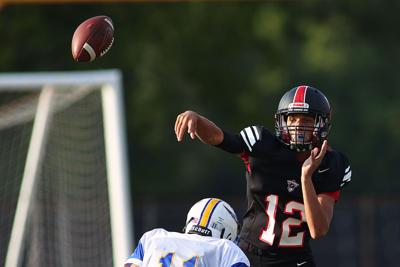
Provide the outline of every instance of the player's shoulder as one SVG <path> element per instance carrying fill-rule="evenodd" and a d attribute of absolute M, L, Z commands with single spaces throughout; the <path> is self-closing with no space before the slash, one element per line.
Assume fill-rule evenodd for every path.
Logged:
<path fill-rule="evenodd" d="M 144 239 L 148 240 L 152 238 L 157 237 L 167 236 L 171 233 L 166 230 L 161 228 L 155 228 L 155 229 L 148 231 L 143 234 L 142 239 Z"/>
<path fill-rule="evenodd" d="M 246 139 L 253 139 L 254 137 L 254 141 L 259 141 L 265 138 L 272 137 L 272 134 L 268 129 L 261 125 L 251 125 L 253 126 L 248 126 L 242 129 L 240 133 L 242 137 L 246 137 Z"/>
<path fill-rule="evenodd" d="M 252 126 L 248 126 L 244 128 L 244 129 L 240 131 L 240 135 L 245 144 L 249 152 L 254 152 L 258 150 L 262 150 L 269 149 L 273 147 L 277 144 L 277 139 L 275 135 L 269 130 L 263 126 L 259 125 L 254 125 Z"/>
<path fill-rule="evenodd" d="M 332 148 L 329 148 L 329 149 L 327 153 L 328 164 L 330 168 L 334 168 L 336 170 L 340 172 L 346 169 L 351 169 L 350 162 L 347 156 L 343 153 L 339 151 Z"/>
<path fill-rule="evenodd" d="M 332 148 L 329 148 L 328 152 L 326 156 L 327 160 L 324 164 L 321 165 L 318 171 L 319 173 L 323 173 L 326 169 L 330 175 L 334 179 L 339 183 L 340 188 L 347 184 L 351 181 L 352 171 L 350 162 L 345 154 L 339 151 Z"/>
<path fill-rule="evenodd" d="M 342 152 L 335 149 L 331 147 L 329 147 L 328 152 L 327 154 L 330 155 L 331 158 L 339 161 L 347 161 L 348 163 L 348 159 L 346 155 Z"/>
<path fill-rule="evenodd" d="M 224 245 L 227 249 L 231 250 L 236 253 L 242 254 L 243 252 L 239 247 L 237 244 L 232 241 L 224 239 L 220 239 L 223 240 L 224 244 Z"/>
<path fill-rule="evenodd" d="M 230 240 L 212 237 L 201 237 L 203 238 L 205 242 L 212 243 L 213 243 L 215 247 L 226 252 L 229 251 L 235 252 L 238 250 L 240 250 L 241 251 L 237 244 Z"/>

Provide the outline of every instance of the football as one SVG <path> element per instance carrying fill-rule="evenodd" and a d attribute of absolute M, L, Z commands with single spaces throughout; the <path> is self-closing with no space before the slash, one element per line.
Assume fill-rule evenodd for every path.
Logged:
<path fill-rule="evenodd" d="M 112 20 L 106 16 L 96 16 L 86 20 L 79 25 L 73 34 L 71 46 L 72 51 L 72 55 L 75 61 L 80 62 L 87 62 L 92 61 L 98 57 L 100 57 L 107 53 L 113 44 L 114 40 L 114 28 Z"/>

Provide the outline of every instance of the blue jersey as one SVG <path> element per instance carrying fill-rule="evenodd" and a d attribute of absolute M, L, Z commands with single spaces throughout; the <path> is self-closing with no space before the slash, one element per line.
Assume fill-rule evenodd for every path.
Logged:
<path fill-rule="evenodd" d="M 151 266 L 172 267 L 250 267 L 249 261 L 245 255 L 236 244 L 229 240 L 197 235 L 198 234 L 186 234 L 173 232 L 169 232 L 163 229 L 155 229 L 145 233 L 140 240 L 133 254 L 129 257 L 125 263 L 125 267 L 129 267 L 133 264 L 144 267 Z"/>

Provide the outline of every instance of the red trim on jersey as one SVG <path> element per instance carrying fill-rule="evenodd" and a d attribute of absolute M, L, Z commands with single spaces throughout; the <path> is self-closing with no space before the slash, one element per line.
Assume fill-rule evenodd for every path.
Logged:
<path fill-rule="evenodd" d="M 340 190 L 333 192 L 323 192 L 319 194 L 324 194 L 329 196 L 331 197 L 336 201 L 338 201 L 340 196 Z"/>
<path fill-rule="evenodd" d="M 305 101 L 306 91 L 308 87 L 309 86 L 298 86 L 296 90 L 296 92 L 293 99 L 293 103 L 304 103 Z"/>
<path fill-rule="evenodd" d="M 245 165 L 248 172 L 251 173 L 251 168 L 249 160 L 249 154 L 247 152 L 243 152 L 240 156 L 242 160 L 243 160 Z"/>

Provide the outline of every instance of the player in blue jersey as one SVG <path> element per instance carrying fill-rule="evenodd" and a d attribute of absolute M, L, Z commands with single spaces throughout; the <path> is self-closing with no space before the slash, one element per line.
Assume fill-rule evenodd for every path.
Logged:
<path fill-rule="evenodd" d="M 234 242 L 238 236 L 239 226 L 234 210 L 225 202 L 216 198 L 207 198 L 196 203 L 190 210 L 187 217 L 184 233 L 170 232 L 163 229 L 155 229 L 144 234 L 140 240 L 134 252 L 126 261 L 125 267 L 152 267 L 156 266 L 165 267 L 250 267 L 249 261 L 243 252 Z"/>
<path fill-rule="evenodd" d="M 206 118 L 190 110 L 178 115 L 175 125 L 175 130 L 178 141 L 182 141 L 184 134 L 189 133 L 192 139 L 198 138 L 204 143 L 214 145 L 228 152 L 239 155 L 245 164 L 246 170 L 248 209 L 244 216 L 239 245 L 247 255 L 253 267 L 263 266 L 302 267 L 315 266 L 309 242 L 310 237 L 314 239 L 324 236 L 328 231 L 332 218 L 335 204 L 338 200 L 342 189 L 351 179 L 351 169 L 347 158 L 341 153 L 328 146 L 327 138 L 331 128 L 331 107 L 325 95 L 317 89 L 309 86 L 298 86 L 285 93 L 282 97 L 275 115 L 276 120 L 275 135 L 262 126 L 245 127 L 239 134 L 233 134 L 222 129 Z"/>

